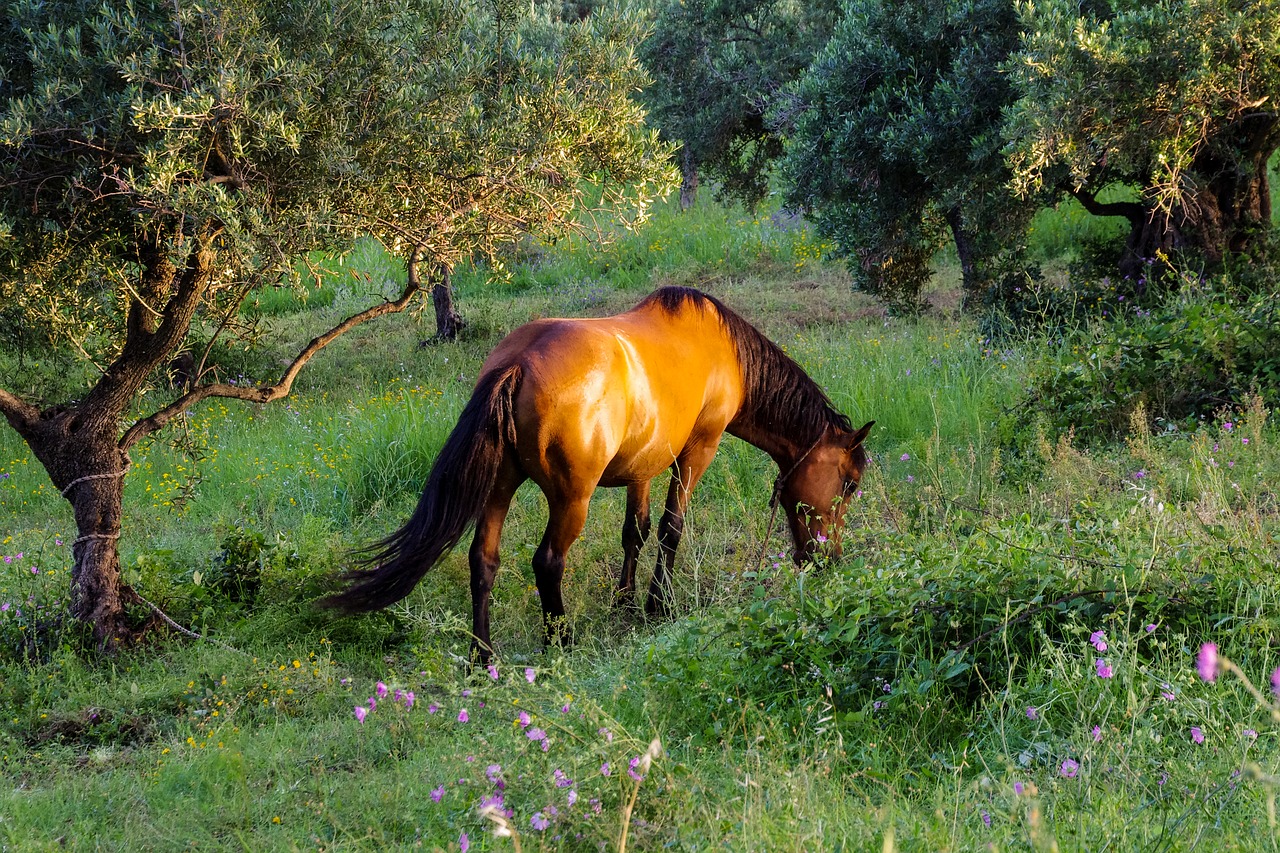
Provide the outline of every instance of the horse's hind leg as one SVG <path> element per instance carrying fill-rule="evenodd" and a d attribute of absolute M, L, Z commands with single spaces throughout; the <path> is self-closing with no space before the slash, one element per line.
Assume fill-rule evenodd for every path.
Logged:
<path fill-rule="evenodd" d="M 622 540 L 624 556 L 622 568 L 614 600 L 615 609 L 624 607 L 632 603 L 632 597 L 635 587 L 636 566 L 639 553 L 650 532 L 650 480 L 630 483 L 627 488 L 626 515 L 622 532 Z"/>
<path fill-rule="evenodd" d="M 533 558 L 533 567 L 544 616 L 544 634 L 547 644 L 569 645 L 572 639 L 565 613 L 562 595 L 562 582 L 567 552 L 584 527 L 590 498 L 590 489 L 580 496 L 564 499 L 553 499 L 548 495 L 549 521 L 541 543 Z"/>
<path fill-rule="evenodd" d="M 476 524 L 475 536 L 469 551 L 470 581 L 473 606 L 473 630 L 472 659 L 483 665 L 488 664 L 492 655 L 489 621 L 489 603 L 500 561 L 500 535 L 515 491 L 525 478 L 514 464 L 503 464 L 487 502 Z"/>
<path fill-rule="evenodd" d="M 644 611 L 649 616 L 666 616 L 670 610 L 670 587 L 667 578 L 673 566 L 675 554 L 682 536 L 685 515 L 692 491 L 709 465 L 718 447 L 718 438 L 714 441 L 688 445 L 673 466 L 673 474 L 658 532 L 659 552 Z"/>

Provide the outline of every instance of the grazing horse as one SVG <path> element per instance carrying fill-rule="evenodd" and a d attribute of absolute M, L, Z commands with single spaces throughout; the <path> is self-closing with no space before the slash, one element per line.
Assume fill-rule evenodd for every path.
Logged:
<path fill-rule="evenodd" d="M 497 345 L 483 365 L 475 389 L 434 464 L 416 510 L 404 526 L 367 551 L 363 568 L 346 574 L 347 586 L 324 602 L 349 612 L 379 609 L 404 598 L 428 570 L 475 524 L 469 555 L 473 616 L 473 657 L 484 664 L 490 660 L 489 601 L 498 568 L 500 532 L 517 487 L 531 478 L 548 498 L 549 521 L 533 561 L 548 643 L 568 640 L 561 586 L 567 551 L 583 530 L 591 495 L 598 486 L 627 487 L 626 516 L 622 532 L 624 555 L 616 602 L 627 603 L 634 592 L 637 556 L 650 530 L 650 482 L 666 468 L 673 472 L 658 532 L 659 553 L 646 604 L 648 614 L 668 611 L 668 581 L 690 494 L 709 465 L 726 431 L 766 451 L 781 468 L 774 494 L 787 514 L 798 563 L 824 540 L 837 555 L 845 501 L 857 487 L 868 459 L 862 445 L 873 423 L 856 430 L 803 369 L 750 324 L 714 298 L 691 288 L 667 287 L 654 292 L 629 312 L 597 319 L 542 319 L 517 328 Z"/>

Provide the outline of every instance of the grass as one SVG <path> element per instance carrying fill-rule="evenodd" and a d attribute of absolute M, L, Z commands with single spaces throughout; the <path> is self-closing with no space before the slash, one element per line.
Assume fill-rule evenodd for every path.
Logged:
<path fill-rule="evenodd" d="M 68 507 L 10 431 L 0 439 L 0 676 L 0 846 L 16 849 L 383 848 L 471 849 L 690 850 L 1275 848 L 1270 802 L 1280 754 L 1274 722 L 1233 677 L 1202 682 L 1193 658 L 1211 640 L 1266 689 L 1280 629 L 1280 587 L 1274 572 L 1280 444 L 1260 405 L 1173 437 L 1134 429 L 1123 443 L 1088 451 L 1047 439 L 1018 461 L 999 445 L 995 424 L 1014 404 L 1043 341 L 992 350 L 968 321 L 941 314 L 910 322 L 888 317 L 815 252 L 800 224 L 706 206 L 687 216 L 661 208 L 650 230 L 602 245 L 527 246 L 496 284 L 470 269 L 454 279 L 472 331 L 460 345 L 416 346 L 432 332 L 423 316 L 399 316 L 352 333 L 305 370 L 286 406 L 203 405 L 179 434 L 137 447 L 127 484 L 122 563 L 130 583 L 180 621 L 230 647 L 171 635 L 109 661 L 83 654 L 62 615 L 73 526 Z M 618 311 L 659 282 L 697 283 L 739 308 L 799 360 L 856 422 L 874 418 L 873 465 L 852 508 L 845 558 L 793 572 L 781 529 L 765 531 L 774 467 L 755 449 L 729 438 L 695 496 L 676 573 L 676 618 L 653 625 L 617 617 L 607 606 L 620 557 L 621 493 L 598 492 L 583 536 L 571 552 L 566 594 L 579 645 L 543 653 L 530 559 L 546 515 L 537 489 L 521 490 L 506 529 L 492 617 L 500 655 L 496 679 L 458 664 L 470 640 L 465 554 L 447 557 L 403 604 L 366 618 L 337 619 L 310 606 L 349 553 L 402 523 L 486 353 L 508 329 L 537 316 Z M 335 284 L 332 299 L 263 309 L 280 349 L 256 362 L 266 369 L 359 299 Z M 366 282 L 395 275 L 371 249 L 349 268 L 371 270 Z M 497 814 L 479 808 L 497 792 L 504 798 Z"/>

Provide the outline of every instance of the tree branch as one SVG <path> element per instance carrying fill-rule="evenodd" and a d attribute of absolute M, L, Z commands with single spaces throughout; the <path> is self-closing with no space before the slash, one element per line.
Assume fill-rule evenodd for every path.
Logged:
<path fill-rule="evenodd" d="M 1138 202 L 1121 202 L 1101 203 L 1096 198 L 1096 194 L 1083 191 L 1075 188 L 1067 187 L 1067 192 L 1079 202 L 1086 211 L 1093 215 L 1100 216 L 1121 216 L 1133 222 L 1144 220 L 1148 216 L 1149 212 L 1145 206 Z"/>
<path fill-rule="evenodd" d="M 184 269 L 178 277 L 171 296 L 161 311 L 160 320 L 154 331 L 149 331 L 143 323 L 130 320 L 124 345 L 120 353 L 82 403 L 80 409 L 93 417 L 114 419 L 125 410 L 138 387 L 163 358 L 177 347 L 186 335 L 206 288 L 212 259 L 210 244 L 214 235 L 206 234 L 196 239 Z"/>
<path fill-rule="evenodd" d="M 285 398 L 290 392 L 293 381 L 307 362 L 330 343 L 357 326 L 387 314 L 398 313 L 405 309 L 414 295 L 423 288 L 418 270 L 421 248 L 420 243 L 412 252 L 407 264 L 408 280 L 399 297 L 393 301 L 386 301 L 349 317 L 308 343 L 285 370 L 280 379 L 275 384 L 253 387 L 236 386 L 224 383 L 213 383 L 196 387 L 168 406 L 133 424 L 120 439 L 119 447 L 126 451 L 144 437 L 162 428 L 176 416 L 205 399 L 213 397 L 233 398 L 262 404 Z"/>
<path fill-rule="evenodd" d="M 22 400 L 4 389 L 0 387 L 0 410 L 14 430 L 25 438 L 40 418 L 39 410 L 34 406 Z"/>

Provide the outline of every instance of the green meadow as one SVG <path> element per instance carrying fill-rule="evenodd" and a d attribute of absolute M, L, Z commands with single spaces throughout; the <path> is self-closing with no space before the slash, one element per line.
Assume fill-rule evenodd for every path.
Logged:
<path fill-rule="evenodd" d="M 432 344 L 431 309 L 373 322 L 342 338 L 304 370 L 289 400 L 265 407 L 210 401 L 132 454 L 121 556 L 128 583 L 195 637 L 158 623 L 149 643 L 107 659 L 93 655 L 65 613 L 74 525 L 70 508 L 12 430 L 0 433 L 0 849 L 638 850 L 1272 850 L 1280 735 L 1271 678 L 1280 665 L 1280 581 L 1276 573 L 1280 439 L 1261 400 L 1157 429 L 1137 417 L 1120 437 L 1099 441 L 1042 428 L 1027 386 L 1050 366 L 1072 364 L 1074 339 L 1061 329 L 993 337 L 958 309 L 959 268 L 941 258 L 929 313 L 899 318 L 850 288 L 847 273 L 803 222 L 776 211 L 754 214 L 705 202 L 687 213 L 663 204 L 645 229 L 522 245 L 500 269 L 460 268 L 453 279 L 467 327 L 460 344 Z M 378 614 L 343 619 L 314 605 L 359 550 L 406 520 L 486 354 L 509 330 L 536 317 L 614 314 L 667 283 L 704 287 L 743 314 L 795 358 L 854 422 L 877 421 L 868 443 L 873 459 L 849 513 L 844 556 L 794 568 L 782 523 L 767 528 L 775 469 L 764 453 L 729 437 L 694 496 L 676 566 L 673 618 L 652 623 L 609 607 L 621 556 L 622 491 L 597 491 L 585 532 L 570 554 L 565 590 L 577 645 L 544 652 L 530 560 L 546 519 L 546 502 L 531 483 L 520 490 L 507 523 L 492 616 L 499 663 L 489 672 L 467 666 L 470 608 L 465 550 L 449 555 L 404 602 Z M 266 380 L 313 335 L 392 288 L 403 271 L 372 245 L 361 245 L 300 293 L 264 289 L 244 309 L 278 340 L 269 353 L 215 352 L 221 377 L 238 381 Z M 1052 280 L 1087 226 L 1067 208 L 1038 218 L 1033 237 Z M 1232 662 L 1213 682 L 1199 677 L 1196 658 L 1207 642 Z M 142 407 L 173 395 L 158 382 Z M 641 566 L 657 558 L 651 536 Z"/>

